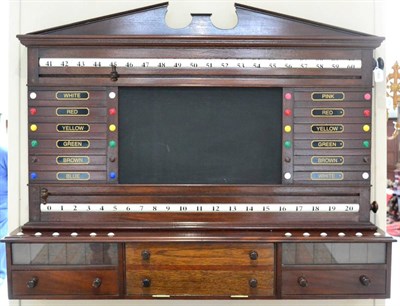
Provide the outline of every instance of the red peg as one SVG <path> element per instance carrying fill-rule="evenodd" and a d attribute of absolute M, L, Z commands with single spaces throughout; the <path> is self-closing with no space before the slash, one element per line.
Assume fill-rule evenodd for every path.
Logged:
<path fill-rule="evenodd" d="M 291 116 L 292 114 L 292 110 L 290 109 L 285 109 L 284 111 L 284 115 L 287 116 Z"/>
<path fill-rule="evenodd" d="M 30 112 L 31 115 L 36 115 L 37 111 L 37 109 L 35 108 L 30 108 L 29 112 Z"/>
<path fill-rule="evenodd" d="M 113 114 L 114 116 L 117 112 L 115 108 L 110 108 L 109 111 L 109 115 L 113 116 Z"/>
<path fill-rule="evenodd" d="M 365 109 L 363 112 L 364 116 L 366 117 L 370 117 L 371 115 L 371 111 L 369 109 Z"/>

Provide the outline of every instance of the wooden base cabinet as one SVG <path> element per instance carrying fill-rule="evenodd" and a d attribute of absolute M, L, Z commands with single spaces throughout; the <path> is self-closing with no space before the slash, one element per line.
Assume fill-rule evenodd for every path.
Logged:
<path fill-rule="evenodd" d="M 390 293 L 390 251 L 392 239 L 388 237 L 375 237 L 361 238 L 356 242 L 340 242 L 336 239 L 305 242 L 290 238 L 283 241 L 258 238 L 258 242 L 248 242 L 230 237 L 226 242 L 216 242 L 217 237 L 209 237 L 207 241 L 178 241 L 177 237 L 162 242 L 152 238 L 142 242 L 131 237 L 118 242 L 77 242 L 70 238 L 54 238 L 55 242 L 44 242 L 50 238 L 21 237 L 6 243 L 11 255 L 9 280 L 12 285 L 9 289 L 10 299 L 101 299 L 105 298 L 130 299 L 188 298 L 219 299 L 305 299 L 338 298 L 387 298 Z"/>

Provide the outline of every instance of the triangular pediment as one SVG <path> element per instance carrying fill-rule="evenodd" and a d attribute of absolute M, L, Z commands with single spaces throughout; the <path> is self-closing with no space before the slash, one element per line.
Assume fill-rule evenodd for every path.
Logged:
<path fill-rule="evenodd" d="M 352 31 L 285 15 L 275 13 L 239 4 L 235 4 L 238 21 L 237 25 L 231 29 L 220 29 L 214 26 L 210 19 L 210 15 L 193 15 L 192 21 L 188 26 L 178 29 L 171 28 L 166 24 L 165 19 L 168 9 L 168 3 L 162 3 L 156 5 L 79 22 L 32 33 L 29 35 L 45 35 L 100 36 L 135 36 L 139 35 L 148 36 L 154 35 L 183 36 L 236 36 L 285 37 L 289 38 L 300 37 L 308 38 L 319 37 L 333 38 L 366 37 L 372 36 L 366 34 Z"/>

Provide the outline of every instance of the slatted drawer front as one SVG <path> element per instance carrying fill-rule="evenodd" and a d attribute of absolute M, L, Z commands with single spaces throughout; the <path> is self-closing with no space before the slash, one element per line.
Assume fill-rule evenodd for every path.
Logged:
<path fill-rule="evenodd" d="M 222 244 L 216 243 L 194 244 L 127 244 L 126 251 L 127 272 L 126 277 L 127 295 L 156 296 L 162 295 L 174 296 L 272 296 L 274 292 L 274 251 L 273 244 Z"/>
<path fill-rule="evenodd" d="M 93 270 L 43 270 L 21 271 L 12 271 L 13 294 L 14 298 L 30 296 L 65 296 L 70 295 L 87 296 L 118 295 L 118 287 L 119 283 L 117 270 L 103 270 L 99 269 Z"/>

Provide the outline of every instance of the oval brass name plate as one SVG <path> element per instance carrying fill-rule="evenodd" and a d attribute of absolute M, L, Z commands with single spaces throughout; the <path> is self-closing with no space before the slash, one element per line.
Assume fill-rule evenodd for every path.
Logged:
<path fill-rule="evenodd" d="M 315 124 L 311 125 L 311 132 L 314 133 L 343 133 L 344 129 L 344 126 L 341 124 Z"/>
<path fill-rule="evenodd" d="M 344 146 L 344 142 L 341 140 L 313 140 L 311 143 L 311 147 L 314 149 L 342 149 Z"/>
<path fill-rule="evenodd" d="M 57 130 L 57 132 L 89 132 L 90 130 L 90 125 L 88 124 L 57 124 L 56 128 Z"/>
<path fill-rule="evenodd" d="M 342 156 L 312 156 L 311 159 L 311 163 L 314 165 L 342 165 L 344 162 L 344 157 Z"/>
<path fill-rule="evenodd" d="M 344 177 L 343 172 L 312 172 L 310 176 L 311 178 L 311 180 L 316 180 L 321 181 L 319 180 L 328 181 L 336 181 L 343 180 Z"/>
<path fill-rule="evenodd" d="M 56 109 L 56 115 L 59 116 L 88 116 L 89 114 L 89 108 L 79 108 L 65 107 L 61 107 Z"/>
<path fill-rule="evenodd" d="M 79 148 L 83 149 L 91 147 L 90 146 L 90 141 L 88 140 L 57 140 L 56 144 L 57 148 Z"/>
<path fill-rule="evenodd" d="M 56 99 L 59 100 L 88 100 L 90 95 L 88 91 L 59 91 L 57 92 L 56 93 Z"/>
<path fill-rule="evenodd" d="M 90 174 L 87 172 L 58 172 L 57 175 L 57 180 L 90 180 Z"/>
<path fill-rule="evenodd" d="M 313 92 L 311 95 L 312 102 L 313 101 L 318 102 L 322 101 L 322 102 L 341 101 L 343 101 L 345 98 L 345 94 L 342 92 Z"/>
<path fill-rule="evenodd" d="M 314 117 L 343 117 L 345 113 L 344 109 L 342 108 L 315 108 L 311 110 L 311 116 Z"/>
<path fill-rule="evenodd" d="M 90 159 L 89 156 L 57 156 L 56 161 L 57 164 L 64 165 L 75 165 L 88 164 L 90 163 Z"/>

